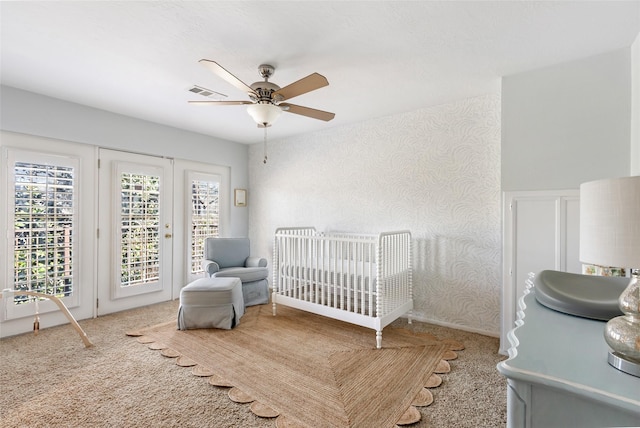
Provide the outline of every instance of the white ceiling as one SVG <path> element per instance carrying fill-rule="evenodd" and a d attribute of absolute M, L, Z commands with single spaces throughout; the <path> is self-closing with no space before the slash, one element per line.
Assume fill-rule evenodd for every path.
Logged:
<path fill-rule="evenodd" d="M 293 99 L 292 103 L 337 113 L 334 121 L 324 122 L 285 112 L 268 133 L 272 140 L 426 107 L 499 90 L 500 77 L 630 46 L 640 31 L 640 1 L 543 1 L 537 2 L 515 1 L 336 1 L 259 1 L 77 1 L 1 2 L 1 84 L 241 143 L 261 142 L 263 135 L 242 106 L 208 107 L 189 105 L 187 100 L 207 100 L 188 91 L 194 84 L 226 94 L 229 100 L 248 100 L 247 96 L 197 63 L 200 58 L 213 59 L 247 84 L 261 80 L 256 67 L 265 62 L 277 67 L 271 81 L 283 87 L 315 71 L 325 76 L 331 85 Z"/>

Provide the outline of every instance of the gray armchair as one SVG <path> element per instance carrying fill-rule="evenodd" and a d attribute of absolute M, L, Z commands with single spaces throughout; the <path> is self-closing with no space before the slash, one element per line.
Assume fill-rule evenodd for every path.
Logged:
<path fill-rule="evenodd" d="M 248 238 L 205 238 L 203 268 L 206 274 L 211 277 L 238 277 L 241 282 L 245 306 L 249 306 L 268 303 L 269 297 L 267 260 L 263 258 L 250 256 L 250 242 Z"/>

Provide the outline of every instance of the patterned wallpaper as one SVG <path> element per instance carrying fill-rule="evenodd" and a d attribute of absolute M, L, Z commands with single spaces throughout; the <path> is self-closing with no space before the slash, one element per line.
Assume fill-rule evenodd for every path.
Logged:
<path fill-rule="evenodd" d="M 315 226 L 319 231 L 338 230 L 369 233 L 405 229 L 411 230 L 414 240 L 414 316 L 419 319 L 498 336 L 500 329 L 501 260 L 500 121 L 500 94 L 489 94 L 478 97 L 320 132 L 268 143 L 268 164 L 262 164 L 263 144 L 252 145 L 249 150 L 249 233 L 252 243 L 252 254 L 272 255 L 274 229 L 283 226 Z"/>

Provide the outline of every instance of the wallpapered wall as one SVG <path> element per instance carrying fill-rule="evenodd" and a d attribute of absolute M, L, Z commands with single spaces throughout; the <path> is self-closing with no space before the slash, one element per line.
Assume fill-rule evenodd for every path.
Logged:
<path fill-rule="evenodd" d="M 264 166 L 262 143 L 251 146 L 249 152 L 249 236 L 252 242 L 252 254 L 272 256 L 274 229 L 283 226 L 315 226 L 319 231 L 336 230 L 372 233 L 409 228 L 414 238 L 414 289 L 416 318 L 497 336 L 500 330 L 501 257 L 500 124 L 500 97 L 497 93 L 478 97 L 320 132 L 268 143 L 268 163 Z"/>

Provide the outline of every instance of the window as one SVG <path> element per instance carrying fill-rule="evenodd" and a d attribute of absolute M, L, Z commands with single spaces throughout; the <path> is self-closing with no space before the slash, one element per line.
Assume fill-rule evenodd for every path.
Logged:
<path fill-rule="evenodd" d="M 218 176 L 193 173 L 190 180 L 191 192 L 191 235 L 190 239 L 191 243 L 190 274 L 197 274 L 203 272 L 202 266 L 202 262 L 204 254 L 204 240 L 208 237 L 215 237 L 219 236 L 220 215 L 220 206 L 219 202 L 220 188 L 220 180 Z"/>
<path fill-rule="evenodd" d="M 74 292 L 75 252 L 75 226 L 77 209 L 75 201 L 76 167 L 69 164 L 69 159 L 47 159 L 43 158 L 38 161 L 28 161 L 16 160 L 12 161 L 14 181 L 12 215 L 13 213 L 13 281 L 15 290 L 27 290 L 54 295 L 60 298 L 71 296 Z M 14 304 L 19 305 L 32 301 L 36 298 L 16 294 Z"/>
<path fill-rule="evenodd" d="M 0 311 L 0 329 L 3 336 L 23 332 L 32 326 L 32 318 L 35 312 L 45 316 L 42 326 L 48 326 L 64 318 L 57 315 L 44 315 L 59 310 L 53 301 L 20 294 L 20 290 L 53 295 L 63 301 L 78 320 L 94 316 L 95 298 L 93 291 L 96 272 L 95 255 L 92 250 L 96 239 L 95 209 L 96 201 L 95 147 L 28 135 L 0 131 L 0 224 L 3 248 L 0 252 L 0 280 L 5 288 L 16 291 L 2 299 Z"/>
<path fill-rule="evenodd" d="M 152 175 L 136 174 L 128 172 L 122 172 L 120 176 L 121 194 L 120 224 L 121 240 L 120 244 L 121 274 L 121 287 L 127 287 L 145 284 L 158 281 L 160 276 L 160 261 L 159 257 L 160 235 L 160 212 L 159 207 L 160 177 Z"/>

